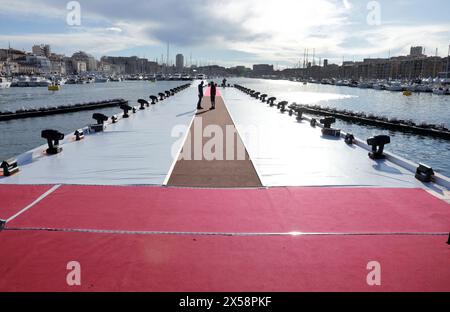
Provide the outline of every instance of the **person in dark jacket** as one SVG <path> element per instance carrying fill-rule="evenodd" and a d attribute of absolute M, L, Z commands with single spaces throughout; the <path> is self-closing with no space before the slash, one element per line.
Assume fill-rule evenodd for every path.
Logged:
<path fill-rule="evenodd" d="M 204 83 L 202 80 L 201 82 L 198 86 L 198 94 L 199 100 L 197 105 L 197 109 L 203 109 L 203 106 L 202 108 L 201 104 L 203 97 L 203 91 Z"/>
<path fill-rule="evenodd" d="M 215 105 L 216 89 L 217 85 L 213 82 L 211 82 L 210 87 L 211 106 L 211 110 L 213 110 L 215 109 Z"/>

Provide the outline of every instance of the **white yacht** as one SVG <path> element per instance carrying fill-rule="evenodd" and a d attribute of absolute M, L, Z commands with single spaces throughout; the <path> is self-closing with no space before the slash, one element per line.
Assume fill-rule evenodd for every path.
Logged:
<path fill-rule="evenodd" d="M 28 86 L 31 87 L 47 87 L 52 84 L 50 80 L 40 77 L 31 77 L 28 83 Z"/>
<path fill-rule="evenodd" d="M 373 83 L 373 89 L 378 90 L 386 90 L 386 86 L 387 82 L 386 80 L 378 80 Z"/>
<path fill-rule="evenodd" d="M 12 86 L 17 87 L 27 87 L 29 86 L 30 78 L 27 76 L 20 76 L 18 77 L 13 79 Z"/>
<path fill-rule="evenodd" d="M 198 74 L 196 78 L 199 80 L 206 80 L 207 78 L 207 76 L 203 74 Z"/>
<path fill-rule="evenodd" d="M 418 85 L 416 89 L 417 92 L 432 92 L 433 90 L 432 86 L 428 84 L 424 84 L 422 83 L 423 84 Z"/>
<path fill-rule="evenodd" d="M 0 89 L 3 89 L 10 88 L 11 84 L 11 82 L 9 82 L 6 78 L 2 77 L 0 77 Z"/>
<path fill-rule="evenodd" d="M 56 80 L 56 84 L 62 86 L 60 85 L 65 85 L 67 81 L 67 79 L 65 78 L 60 77 L 62 78 L 57 78 Z"/>
<path fill-rule="evenodd" d="M 403 87 L 401 83 L 399 82 L 393 82 L 389 83 L 386 87 L 386 90 L 391 91 L 403 91 Z"/>
<path fill-rule="evenodd" d="M 385 90 L 386 88 L 385 84 L 381 83 L 376 83 L 373 85 L 373 89 L 378 90 Z"/>
<path fill-rule="evenodd" d="M 373 85 L 369 82 L 366 82 L 362 81 L 358 83 L 358 88 L 365 89 L 372 88 Z"/>
<path fill-rule="evenodd" d="M 110 79 L 105 77 L 95 77 L 95 83 L 105 83 L 110 81 Z"/>
<path fill-rule="evenodd" d="M 435 88 L 434 88 L 432 92 L 434 93 L 432 94 L 441 95 L 450 95 L 450 88 L 448 87 L 440 86 Z"/>
<path fill-rule="evenodd" d="M 110 81 L 113 82 L 121 82 L 122 80 L 122 78 L 117 76 L 114 76 L 110 78 Z"/>
<path fill-rule="evenodd" d="M 186 81 L 192 80 L 191 79 L 191 77 L 187 74 L 183 74 L 181 78 L 181 80 Z"/>
<path fill-rule="evenodd" d="M 418 90 L 419 85 L 415 83 L 411 84 L 406 85 L 406 90 L 412 92 L 417 92 Z"/>

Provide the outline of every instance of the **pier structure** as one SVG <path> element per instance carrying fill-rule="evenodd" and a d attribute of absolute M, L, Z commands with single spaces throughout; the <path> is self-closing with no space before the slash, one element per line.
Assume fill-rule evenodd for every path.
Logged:
<path fill-rule="evenodd" d="M 197 92 L 195 85 L 187 89 L 113 123 L 106 123 L 102 132 L 88 134 L 79 141 L 67 136 L 60 144 L 62 151 L 55 155 L 46 155 L 44 145 L 18 157 L 19 172 L 9 177 L 0 177 L 1 218 L 0 244 L 2 248 L 0 291 L 7 291 L 378 291 L 450 291 L 449 244 L 450 207 L 447 201 L 449 179 L 436 173 L 431 183 L 420 182 L 409 167 L 388 155 L 383 159 L 371 159 L 364 145 L 356 138 L 350 142 L 339 136 L 330 136 L 319 126 L 311 127 L 311 119 L 296 119 L 233 88 L 222 89 L 216 100 L 216 110 L 208 110 L 210 99 L 207 92 L 202 104 L 205 110 L 195 111 Z M 211 126 L 218 132 L 228 126 L 235 128 L 233 152 L 242 144 L 245 158 L 187 160 L 180 155 L 196 156 L 189 149 L 188 136 L 195 136 L 195 121 L 202 118 L 201 131 Z M 81 266 L 81 281 L 78 286 L 67 282 L 68 264 L 74 261 Z M 381 267 L 380 283 L 371 283 L 370 268 L 374 262 Z M 213 136 L 200 137 L 200 148 L 205 151 Z M 253 131 L 248 135 L 248 128 L 256 129 L 257 145 Z M 225 154 L 230 151 L 225 143 Z"/>

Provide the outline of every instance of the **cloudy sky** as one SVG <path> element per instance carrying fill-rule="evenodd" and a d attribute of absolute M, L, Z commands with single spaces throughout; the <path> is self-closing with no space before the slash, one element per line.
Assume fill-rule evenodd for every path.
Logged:
<path fill-rule="evenodd" d="M 82 50 L 99 57 L 103 55 L 134 55 L 160 61 L 162 56 L 166 54 L 167 43 L 170 42 L 170 60 L 177 53 L 184 53 L 187 63 L 208 64 L 216 63 L 224 66 L 269 63 L 282 67 L 295 66 L 302 61 L 305 49 L 309 49 L 311 55 L 314 48 L 317 59 L 326 58 L 337 63 L 347 60 L 358 60 L 368 57 L 384 57 L 408 53 L 410 45 L 424 45 L 428 54 L 434 54 L 437 47 L 441 56 L 447 55 L 450 38 L 450 0 L 389 0 L 371 1 L 349 0 L 150 0 L 79 0 L 81 11 L 81 25 L 69 25 L 66 18 L 76 11 L 67 8 L 69 1 L 53 0 L 0 0 L 0 47 L 7 47 L 10 41 L 12 47 L 29 51 L 34 43 L 50 43 L 54 52 L 70 55 L 75 51 Z"/>

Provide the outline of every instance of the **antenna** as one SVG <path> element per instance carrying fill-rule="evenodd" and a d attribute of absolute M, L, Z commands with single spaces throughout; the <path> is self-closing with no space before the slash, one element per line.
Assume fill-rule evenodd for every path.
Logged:
<path fill-rule="evenodd" d="M 315 66 L 315 48 L 313 48 L 313 66 Z"/>

